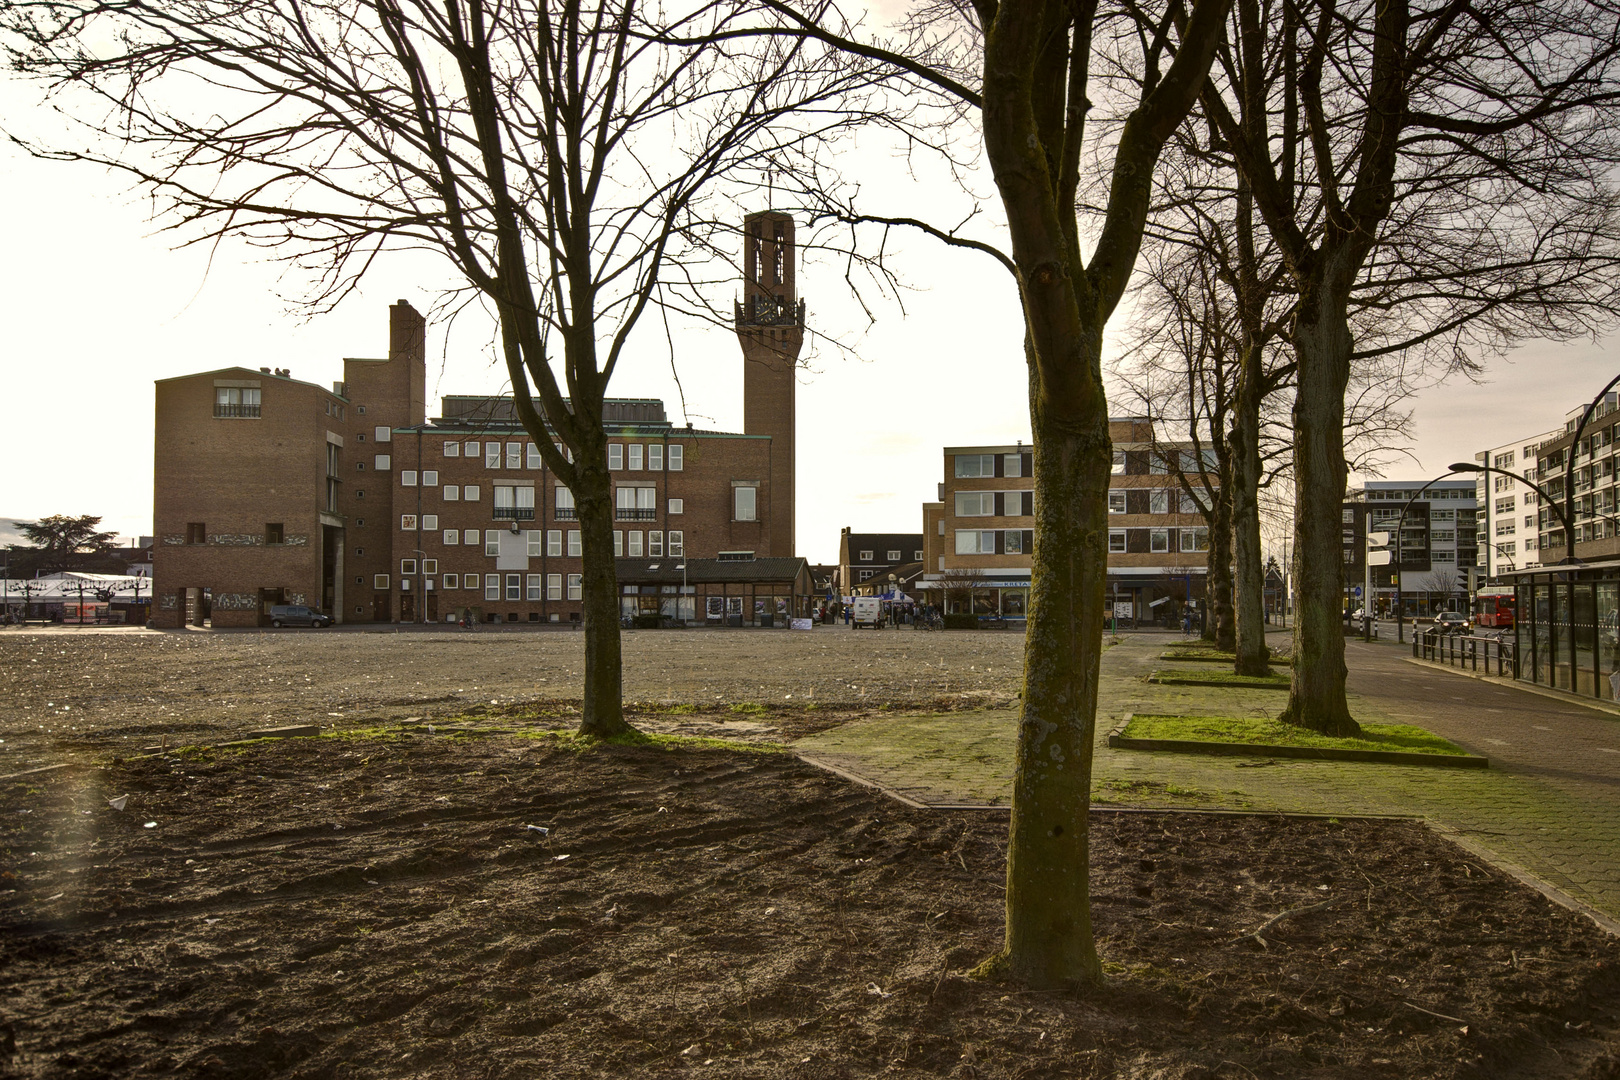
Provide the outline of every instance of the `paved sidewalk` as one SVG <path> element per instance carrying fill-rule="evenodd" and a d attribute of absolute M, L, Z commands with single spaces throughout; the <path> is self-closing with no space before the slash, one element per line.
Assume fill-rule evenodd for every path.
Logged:
<path fill-rule="evenodd" d="M 1620 918 L 1620 718 L 1539 695 L 1407 661 L 1401 650 L 1349 642 L 1351 707 L 1360 720 L 1415 723 L 1492 759 L 1489 770 L 1461 770 L 1362 763 L 1212 757 L 1109 749 L 1105 736 L 1128 712 L 1277 714 L 1287 698 L 1277 691 L 1198 687 L 1164 687 L 1142 681 L 1170 638 L 1141 635 L 1104 653 L 1093 793 L 1098 802 L 1130 805 L 1235 808 L 1354 815 L 1404 814 L 1428 817 L 1614 918 Z M 1016 715 L 1004 712 L 878 718 L 844 726 L 800 741 L 800 750 L 929 803 L 1006 803 L 1010 786 Z"/>

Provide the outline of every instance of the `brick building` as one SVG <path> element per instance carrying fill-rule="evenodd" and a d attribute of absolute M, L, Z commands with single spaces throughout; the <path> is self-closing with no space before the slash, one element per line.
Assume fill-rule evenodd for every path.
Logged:
<path fill-rule="evenodd" d="M 889 573 L 898 573 L 909 564 L 921 563 L 923 556 L 923 535 L 907 533 L 854 533 L 846 526 L 841 530 L 837 584 L 841 595 L 874 594 L 872 584 L 876 581 L 878 593 L 886 590 Z"/>
<path fill-rule="evenodd" d="M 944 476 L 937 501 L 923 504 L 924 577 L 917 583 L 924 596 L 951 612 L 1026 618 L 1033 546 L 1033 451 L 1027 443 L 1009 446 L 944 447 Z M 1117 614 L 1140 623 L 1166 621 L 1189 598 L 1197 601 L 1204 597 L 1209 533 L 1202 514 L 1170 473 L 1165 454 L 1181 454 L 1178 466 L 1189 475 L 1199 467 L 1190 448 L 1154 442 L 1149 422 L 1142 418 L 1110 419 L 1114 461 L 1109 497 L 1108 600 Z"/>
<path fill-rule="evenodd" d="M 293 379 L 287 370 L 231 368 L 157 381 L 154 516 L 155 625 L 262 626 L 272 603 L 301 603 L 327 611 L 341 622 L 427 622 L 469 613 L 488 622 L 571 622 L 582 618 L 580 538 L 571 495 L 546 468 L 506 397 L 445 396 L 438 417 L 425 416 L 425 320 L 404 300 L 390 309 L 390 347 L 386 360 L 345 359 L 344 380 L 330 389 Z M 759 612 L 802 614 L 808 611 L 808 572 L 801 587 L 794 558 L 794 366 L 802 339 L 804 305 L 796 296 L 794 223 L 784 215 L 764 212 L 744 219 L 745 293 L 735 315 L 744 361 L 744 433 L 718 432 L 671 425 L 660 400 L 612 399 L 603 406 L 617 504 L 615 544 L 628 572 L 652 559 L 713 559 L 729 565 L 712 574 L 728 596 L 746 597 L 745 622 Z M 757 590 L 744 566 L 759 562 Z"/>

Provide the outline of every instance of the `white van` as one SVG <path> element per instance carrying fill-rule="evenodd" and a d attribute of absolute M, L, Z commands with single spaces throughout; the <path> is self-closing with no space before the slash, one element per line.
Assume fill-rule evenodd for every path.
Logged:
<path fill-rule="evenodd" d="M 882 601 L 875 597 L 858 596 L 852 599 L 852 624 L 854 628 L 868 627 L 876 629 L 881 627 L 883 622 L 882 613 Z"/>

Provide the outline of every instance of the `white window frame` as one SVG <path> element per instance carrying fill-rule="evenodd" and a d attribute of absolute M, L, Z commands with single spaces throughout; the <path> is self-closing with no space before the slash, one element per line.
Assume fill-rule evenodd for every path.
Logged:
<path fill-rule="evenodd" d="M 480 497 L 480 490 L 478 485 L 464 485 L 462 493 L 462 501 L 475 502 L 479 501 Z"/>
<path fill-rule="evenodd" d="M 524 453 L 524 443 L 520 441 L 510 441 L 505 443 L 505 458 L 504 467 L 513 470 L 517 470 L 522 468 Z"/>
<path fill-rule="evenodd" d="M 481 543 L 481 535 L 480 530 L 474 529 L 469 529 L 464 531 L 462 544 L 469 546 L 475 546 Z"/>
<path fill-rule="evenodd" d="M 899 564 L 901 557 L 901 551 L 897 549 L 891 549 L 886 551 L 886 562 L 893 564 Z"/>
<path fill-rule="evenodd" d="M 484 531 L 483 541 L 485 557 L 497 557 L 499 553 L 499 538 L 502 530 L 489 529 Z"/>
<path fill-rule="evenodd" d="M 649 471 L 663 471 L 663 447 L 661 443 L 647 444 L 647 466 Z"/>
<path fill-rule="evenodd" d="M 733 521 L 742 521 L 753 522 L 758 520 L 758 490 L 756 485 L 736 482 L 733 486 Z M 747 492 L 746 501 L 743 496 L 742 492 Z"/>
<path fill-rule="evenodd" d="M 858 561 L 865 562 L 870 562 L 874 561 L 874 550 L 860 550 Z"/>
<path fill-rule="evenodd" d="M 421 563 L 421 573 L 425 575 L 437 575 L 438 571 L 437 563 L 437 559 L 428 559 L 424 558 Z"/>
<path fill-rule="evenodd" d="M 684 444 L 675 443 L 668 446 L 668 471 L 684 471 Z"/>
<path fill-rule="evenodd" d="M 401 514 L 400 525 L 401 531 L 410 532 L 418 531 L 418 516 L 414 514 Z"/>
<path fill-rule="evenodd" d="M 464 443 L 463 448 L 463 456 L 468 458 L 477 459 L 481 456 L 481 446 L 479 442 L 475 441 L 469 441 Z"/>
<path fill-rule="evenodd" d="M 663 557 L 663 532 L 659 530 L 649 530 L 647 534 L 647 551 L 648 557 Z"/>
<path fill-rule="evenodd" d="M 613 530 L 613 549 L 615 558 L 619 558 L 624 556 L 624 535 L 623 530 Z"/>
<path fill-rule="evenodd" d="M 1125 553 L 1127 549 L 1127 529 L 1109 529 L 1108 534 L 1108 553 Z"/>
<path fill-rule="evenodd" d="M 499 601 L 501 597 L 501 574 L 484 574 L 484 600 L 489 601 Z"/>
<path fill-rule="evenodd" d="M 567 599 L 572 600 L 578 600 L 582 598 L 582 575 L 578 574 L 567 574 Z"/>
<path fill-rule="evenodd" d="M 1159 488 L 1149 490 L 1149 514 L 1164 515 L 1170 513 L 1169 489 Z"/>
<path fill-rule="evenodd" d="M 671 557 L 684 558 L 684 530 L 669 530 L 667 537 L 668 541 L 667 554 Z"/>
<path fill-rule="evenodd" d="M 442 444 L 442 453 L 444 457 L 460 457 L 460 445 L 459 441 L 447 441 Z"/>
<path fill-rule="evenodd" d="M 421 518 L 421 531 L 427 532 L 438 531 L 439 527 L 438 519 L 438 515 L 434 514 L 424 514 Z"/>
<path fill-rule="evenodd" d="M 543 556 L 543 534 L 541 530 L 526 530 L 527 550 L 528 557 L 534 558 Z"/>
<path fill-rule="evenodd" d="M 391 427 L 384 425 L 377 425 L 374 429 L 374 442 L 381 443 L 391 442 Z"/>
<path fill-rule="evenodd" d="M 444 529 L 442 541 L 446 546 L 453 546 L 459 544 L 460 536 L 460 531 L 457 529 Z"/>
<path fill-rule="evenodd" d="M 547 549 L 546 553 L 548 557 L 561 557 L 563 553 L 563 535 L 561 530 L 548 530 L 547 535 Z"/>
<path fill-rule="evenodd" d="M 403 558 L 400 564 L 400 572 L 402 576 L 408 576 L 417 574 L 417 561 L 413 558 Z"/>
<path fill-rule="evenodd" d="M 1108 514 L 1123 514 L 1127 512 L 1128 501 L 1126 490 L 1109 490 L 1108 495 Z"/>
<path fill-rule="evenodd" d="M 445 590 L 456 590 L 459 586 L 459 576 L 454 573 L 446 573 L 442 579 L 442 588 Z"/>
<path fill-rule="evenodd" d="M 526 574 L 526 599 L 530 601 L 538 601 L 543 599 L 542 575 L 537 573 Z"/>
<path fill-rule="evenodd" d="M 611 443 L 607 446 L 608 467 L 610 471 L 623 471 L 623 444 Z"/>
<path fill-rule="evenodd" d="M 633 443 L 627 445 L 627 467 L 629 471 L 643 471 L 644 459 L 644 444 Z"/>
<path fill-rule="evenodd" d="M 580 530 L 575 529 L 567 531 L 566 544 L 566 557 L 581 557 L 581 535 Z"/>
<path fill-rule="evenodd" d="M 443 486 L 442 493 L 442 499 L 447 502 L 452 501 L 460 501 L 460 496 L 461 492 L 460 485 L 449 484 Z"/>
<path fill-rule="evenodd" d="M 500 469 L 502 457 L 501 444 L 497 441 L 492 440 L 485 443 L 484 454 L 485 469 L 496 470 Z"/>
<path fill-rule="evenodd" d="M 546 577 L 546 600 L 562 600 L 562 581 L 563 575 L 559 573 L 548 573 Z"/>
<path fill-rule="evenodd" d="M 386 471 L 391 469 L 391 455 L 385 454 L 379 454 L 374 456 L 374 461 L 373 466 L 376 471 Z"/>
<path fill-rule="evenodd" d="M 644 535 L 642 530 L 629 530 L 626 548 L 628 557 L 637 558 L 643 557 L 643 551 Z"/>
<path fill-rule="evenodd" d="M 1168 553 L 1170 549 L 1168 529 L 1150 529 L 1150 553 Z"/>
<path fill-rule="evenodd" d="M 963 517 L 994 516 L 994 491 L 956 491 L 954 498 L 955 517 Z"/>
<path fill-rule="evenodd" d="M 525 445 L 525 468 L 533 470 L 543 469 L 544 465 L 543 458 L 537 444 L 531 441 Z"/>
<path fill-rule="evenodd" d="M 424 470 L 421 474 L 421 486 L 426 487 L 431 487 L 438 486 L 439 480 L 437 470 Z"/>
<path fill-rule="evenodd" d="M 680 498 L 672 498 L 668 500 L 667 511 L 668 515 L 682 515 L 684 512 L 684 499 Z"/>
<path fill-rule="evenodd" d="M 387 574 L 373 574 L 373 586 L 374 590 L 387 591 L 390 587 L 390 576 Z"/>
<path fill-rule="evenodd" d="M 401 486 L 408 487 L 413 487 L 417 486 L 418 475 L 415 470 L 403 470 L 399 473 Z"/>

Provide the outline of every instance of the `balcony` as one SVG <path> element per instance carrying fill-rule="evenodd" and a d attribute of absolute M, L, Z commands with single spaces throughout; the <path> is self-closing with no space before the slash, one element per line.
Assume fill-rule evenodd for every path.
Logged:
<path fill-rule="evenodd" d="M 555 508 L 554 519 L 560 521 L 578 521 L 577 507 L 559 507 Z"/>
<path fill-rule="evenodd" d="M 257 404 L 232 404 L 216 403 L 214 407 L 214 418 L 261 418 L 261 406 Z"/>
<path fill-rule="evenodd" d="M 617 507 L 615 513 L 615 520 L 624 521 L 657 521 L 657 510 L 653 508 L 635 508 Z"/>
<path fill-rule="evenodd" d="M 533 507 L 497 506 L 493 508 L 494 520 L 523 521 L 533 521 L 536 513 Z"/>

